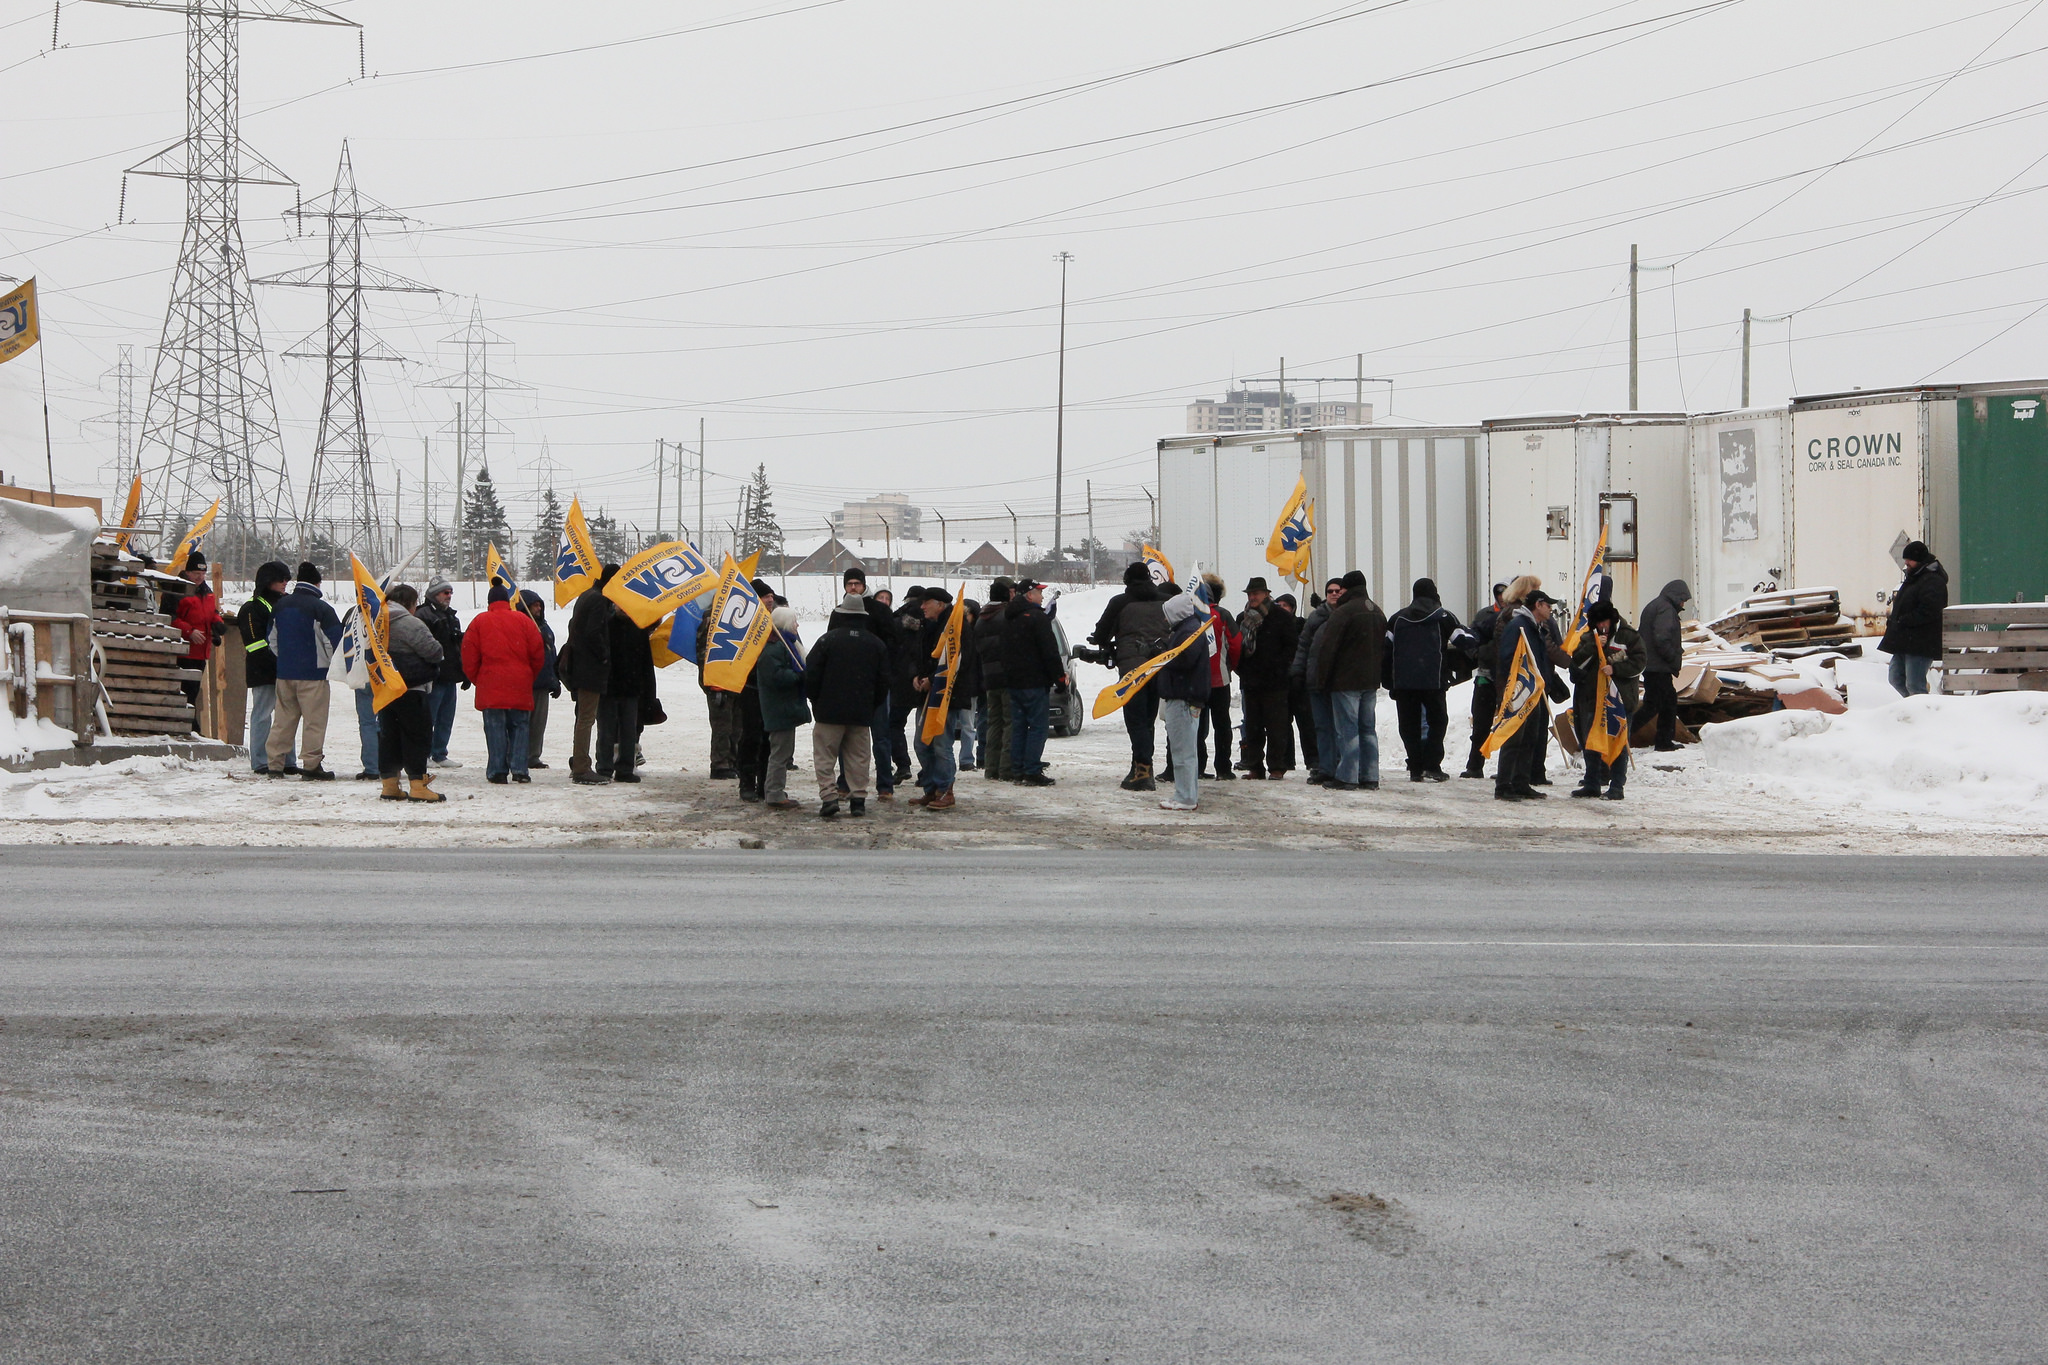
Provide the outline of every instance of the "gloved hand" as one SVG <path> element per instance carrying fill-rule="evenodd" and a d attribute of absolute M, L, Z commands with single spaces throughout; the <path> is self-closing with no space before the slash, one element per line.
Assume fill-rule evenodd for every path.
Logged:
<path fill-rule="evenodd" d="M 471 684 L 469 680 L 465 679 L 460 682 L 460 690 L 468 690 L 471 688 Z"/>
<path fill-rule="evenodd" d="M 554 699 L 559 699 L 562 694 L 561 686 L 557 685 L 551 689 L 550 696 Z"/>

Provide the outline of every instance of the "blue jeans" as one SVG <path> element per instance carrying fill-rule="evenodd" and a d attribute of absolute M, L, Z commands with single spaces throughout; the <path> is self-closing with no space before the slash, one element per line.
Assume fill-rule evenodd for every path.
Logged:
<path fill-rule="evenodd" d="M 1376 722 L 1377 688 L 1357 691 L 1339 691 L 1328 694 L 1332 715 L 1338 759 L 1334 775 L 1338 781 L 1355 784 L 1363 782 L 1377 783 L 1380 779 L 1379 749 Z"/>
<path fill-rule="evenodd" d="M 1167 743 L 1168 759 L 1173 771 L 1174 795 L 1177 801 L 1191 805 L 1197 803 L 1200 769 L 1195 759 L 1198 731 L 1197 709 L 1194 703 L 1176 699 L 1164 699 L 1157 702 L 1159 717 L 1163 720 Z M 1148 686 L 1144 691 L 1149 693 L 1153 690 Z"/>
<path fill-rule="evenodd" d="M 1009 688 L 1011 712 L 1011 752 L 1013 776 L 1021 778 L 1043 773 L 1043 754 L 1049 727 L 1049 688 Z"/>
<path fill-rule="evenodd" d="M 1929 669 L 1934 661 L 1930 657 L 1899 654 L 1891 656 L 1889 668 L 1889 681 L 1894 690 L 1902 696 L 1926 695 L 1929 691 L 1928 678 Z"/>
<path fill-rule="evenodd" d="M 430 757 L 434 760 L 447 760 L 448 746 L 457 712 L 460 689 L 459 682 L 436 682 L 426 699 L 431 727 Z"/>
<path fill-rule="evenodd" d="M 248 689 L 249 758 L 252 772 L 267 772 L 266 750 L 275 708 L 275 685 L 259 685 Z M 287 756 L 287 766 L 297 767 L 296 752 Z"/>
<path fill-rule="evenodd" d="M 525 775 L 528 771 L 528 753 L 527 746 L 531 716 L 530 711 L 505 709 L 487 709 L 482 712 L 487 749 L 487 777 L 496 777 L 514 773 Z"/>
<path fill-rule="evenodd" d="M 380 769 L 380 727 L 371 688 L 355 689 L 355 709 L 358 722 L 362 759 L 361 771 L 377 773 Z"/>
<path fill-rule="evenodd" d="M 1325 778 L 1334 777 L 1338 754 L 1333 706 L 1329 692 L 1309 691 L 1308 698 L 1316 740 L 1317 770 Z"/>
<path fill-rule="evenodd" d="M 951 788 L 957 776 L 955 745 L 959 738 L 962 719 L 957 711 L 950 711 L 940 732 L 929 745 L 922 738 L 923 710 L 911 712 L 910 720 L 918 728 L 913 731 L 915 752 L 921 771 L 921 786 L 928 795 Z"/>
<path fill-rule="evenodd" d="M 878 707 L 871 726 L 872 752 L 875 786 L 878 795 L 893 792 L 894 788 L 891 742 L 891 702 L 886 697 Z"/>

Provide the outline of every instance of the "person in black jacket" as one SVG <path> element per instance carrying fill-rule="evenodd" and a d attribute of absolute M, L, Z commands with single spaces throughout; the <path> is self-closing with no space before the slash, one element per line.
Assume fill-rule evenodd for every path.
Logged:
<path fill-rule="evenodd" d="M 267 743 L 275 707 L 277 668 L 275 652 L 269 648 L 272 608 L 291 579 L 290 567 L 274 559 L 260 566 L 255 577 L 255 594 L 238 611 L 235 622 L 245 653 L 245 678 L 248 691 L 248 747 L 252 773 L 268 774 Z M 287 755 L 285 772 L 290 775 L 299 772 L 295 754 Z"/>
<path fill-rule="evenodd" d="M 739 796 L 744 803 L 765 801 L 765 793 L 768 741 L 761 705 L 758 679 L 759 655 L 750 671 L 738 699 L 739 734 L 736 750 Z M 765 580 L 755 579 L 750 583 L 763 611 L 772 612 L 781 600 Z"/>
<path fill-rule="evenodd" d="M 637 783 L 636 754 L 641 727 L 643 700 L 656 697 L 653 657 L 648 635 L 626 612 L 615 609 L 606 620 L 609 665 L 597 708 L 596 737 L 592 760 L 594 771 L 617 782 Z"/>
<path fill-rule="evenodd" d="M 611 620 L 619 611 L 602 590 L 620 571 L 617 563 L 604 564 L 598 582 L 578 596 L 572 610 L 567 639 L 558 656 L 558 673 L 561 683 L 571 691 L 576 701 L 571 764 L 572 781 L 581 785 L 601 785 L 610 779 L 608 773 L 598 773 L 592 760 L 591 743 L 611 669 Z"/>
<path fill-rule="evenodd" d="M 443 649 L 443 658 L 434 688 L 427 700 L 432 730 L 430 764 L 440 768 L 460 768 L 462 762 L 448 758 L 448 748 L 457 712 L 458 692 L 467 688 L 461 657 L 463 628 L 459 614 L 452 606 L 453 585 L 446 580 L 436 580 L 430 586 L 415 615 L 427 626 Z"/>
<path fill-rule="evenodd" d="M 1656 710 L 1656 752 L 1677 751 L 1675 677 L 1683 665 L 1682 610 L 1691 598 L 1689 586 L 1682 580 L 1673 580 L 1640 612 L 1638 630 L 1646 648 L 1647 664 L 1643 677 L 1643 706 Z"/>
<path fill-rule="evenodd" d="M 1907 572 L 1891 601 L 1886 630 L 1878 647 L 1890 656 L 1889 682 L 1902 697 L 1928 693 L 1928 671 L 1941 656 L 1943 612 L 1948 604 L 1948 576 L 1925 542 L 1916 540 L 1906 546 L 1901 557 Z"/>
<path fill-rule="evenodd" d="M 1242 703 L 1243 763 L 1250 779 L 1282 780 L 1295 764 L 1290 693 L 1290 669 L 1301 628 L 1299 621 L 1275 605 L 1265 578 L 1256 575 L 1249 580 L 1245 590 L 1247 606 L 1236 622 L 1242 641 L 1238 667 Z"/>
<path fill-rule="evenodd" d="M 1395 704 L 1411 782 L 1448 780 L 1442 766 L 1447 715 L 1446 695 L 1451 675 L 1450 640 L 1461 624 L 1441 603 L 1435 583 L 1423 577 L 1413 583 L 1411 604 L 1395 613 L 1389 624 L 1391 698 Z"/>
<path fill-rule="evenodd" d="M 895 644 L 900 637 L 891 608 L 881 597 L 869 592 L 865 569 L 858 564 L 847 567 L 842 575 L 845 593 L 861 596 L 867 618 L 868 628 L 892 657 Z M 894 767 L 890 739 L 890 699 L 885 695 L 877 707 L 871 727 L 873 774 L 876 795 L 885 800 L 893 799 L 894 785 Z"/>
<path fill-rule="evenodd" d="M 1003 634 L 1006 623 L 1006 611 L 1015 585 L 1008 576 L 999 576 L 991 583 L 988 605 L 975 624 L 972 647 L 979 665 L 983 690 L 981 753 L 984 776 L 990 780 L 1009 780 L 1014 777 L 1010 754 L 1011 712 L 1003 661 Z"/>
<path fill-rule="evenodd" d="M 1017 589 L 1005 611 L 1003 668 L 1012 709 L 1011 757 L 1017 783 L 1030 786 L 1052 786 L 1056 781 L 1044 773 L 1043 750 L 1049 727 L 1049 693 L 1053 684 L 1066 682 L 1066 670 L 1059 653 L 1051 621 L 1042 608 L 1043 586 L 1027 578 Z"/>
<path fill-rule="evenodd" d="M 1125 590 L 1111 598 L 1090 638 L 1097 645 L 1109 651 L 1122 678 L 1161 652 L 1166 634 L 1162 592 L 1153 584 L 1149 566 L 1141 561 L 1128 566 L 1124 575 Z M 1149 682 L 1128 700 L 1121 711 L 1130 741 L 1133 766 L 1120 785 L 1126 791 L 1154 791 L 1155 733 L 1159 703 L 1156 688 Z"/>
<path fill-rule="evenodd" d="M 1551 713 L 1548 700 L 1566 695 L 1566 690 L 1554 671 L 1547 632 L 1555 601 L 1539 589 L 1531 590 L 1496 631 L 1495 678 L 1502 689 L 1512 686 L 1513 664 L 1518 642 L 1525 641 L 1540 676 L 1543 697 L 1498 751 L 1495 797 L 1506 800 L 1545 799 L 1545 793 L 1535 790 L 1534 779 L 1542 773 Z"/>
<path fill-rule="evenodd" d="M 1375 705 L 1382 676 L 1387 627 L 1385 616 L 1371 598 L 1363 572 L 1353 569 L 1342 579 L 1343 597 L 1315 641 L 1310 684 L 1328 696 L 1333 718 L 1334 761 L 1325 789 L 1335 791 L 1377 790 L 1381 779 Z"/>
<path fill-rule="evenodd" d="M 829 619 L 827 632 L 810 651 L 804 667 L 804 687 L 813 712 L 813 766 L 820 793 L 820 816 L 831 819 L 839 814 L 839 769 L 844 766 L 851 815 L 863 816 L 873 752 L 874 717 L 878 707 L 886 706 L 889 692 L 889 650 L 870 626 L 869 604 L 864 593 L 849 591 Z"/>
<path fill-rule="evenodd" d="M 1470 626 L 1454 633 L 1452 645 L 1464 651 L 1473 664 L 1473 686 L 1470 711 L 1472 730 L 1467 764 L 1459 776 L 1470 779 L 1484 778 L 1484 758 L 1482 747 L 1497 707 L 1498 693 L 1493 675 L 1494 633 L 1503 610 L 1502 602 L 1507 586 L 1497 582 L 1492 588 L 1493 603 L 1478 612 Z"/>

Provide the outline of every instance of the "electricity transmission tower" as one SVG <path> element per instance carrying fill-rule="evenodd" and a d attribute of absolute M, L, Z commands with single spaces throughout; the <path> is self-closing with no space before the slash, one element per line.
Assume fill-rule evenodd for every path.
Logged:
<path fill-rule="evenodd" d="M 375 565 L 388 542 L 378 504 L 363 399 L 362 367 L 365 361 L 398 361 L 404 359 L 365 331 L 363 319 L 364 292 L 435 293 L 434 289 L 365 263 L 363 247 L 368 222 L 402 222 L 401 215 L 358 193 L 348 147 L 344 141 L 332 192 L 286 215 L 324 219 L 329 227 L 327 261 L 268 276 L 255 283 L 326 290 L 325 339 L 315 333 L 284 353 L 289 357 L 326 360 L 326 380 L 321 416 L 298 525 L 298 558 L 310 555 L 316 526 L 324 526 Z"/>
<path fill-rule="evenodd" d="M 115 450 L 113 459 L 102 464 L 101 469 L 111 471 L 114 504 L 118 505 L 126 495 L 131 481 L 138 472 L 134 437 L 136 421 L 134 405 L 136 370 L 133 345 L 123 344 L 119 346 L 116 366 L 101 376 L 101 384 L 112 378 L 116 386 L 116 400 L 114 410 L 85 420 L 90 423 L 114 426 Z"/>
<path fill-rule="evenodd" d="M 239 23 L 245 20 L 292 22 L 357 28 L 361 26 L 306 0 L 94 0 L 98 3 L 184 14 L 186 20 L 188 65 L 187 130 L 183 139 L 124 173 L 183 180 L 187 190 L 184 234 L 141 433 L 138 461 L 162 460 L 153 473 L 150 505 L 171 523 L 186 525 L 218 496 L 223 509 L 208 547 L 232 568 L 245 574 L 285 536 L 291 523 L 289 481 L 238 218 L 241 184 L 288 186 L 292 179 L 239 138 Z"/>
<path fill-rule="evenodd" d="M 525 390 L 528 386 L 490 373 L 489 350 L 509 346 L 508 340 L 482 324 L 480 304 L 474 304 L 468 327 L 442 341 L 463 347 L 462 373 L 423 386 L 450 389 L 461 394 L 454 425 L 457 440 L 455 540 L 461 544 L 468 478 L 473 471 L 487 470 L 490 435 L 510 435 L 510 430 L 489 415 L 489 395 L 494 392 Z"/>

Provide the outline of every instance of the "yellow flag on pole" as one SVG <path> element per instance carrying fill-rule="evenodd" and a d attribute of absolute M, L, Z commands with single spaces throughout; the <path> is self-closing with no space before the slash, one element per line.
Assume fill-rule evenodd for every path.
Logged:
<path fill-rule="evenodd" d="M 1141 545 L 1141 555 L 1148 568 L 1153 586 L 1162 587 L 1176 582 L 1176 575 L 1171 561 L 1157 548 L 1149 545 Z"/>
<path fill-rule="evenodd" d="M 487 580 L 492 585 L 502 585 L 511 593 L 516 605 L 519 588 L 508 567 L 494 543 L 487 543 Z"/>
<path fill-rule="evenodd" d="M 1597 675 L 1603 688 L 1598 714 L 1594 718 L 1586 737 L 1585 746 L 1587 753 L 1597 753 L 1611 765 L 1627 753 L 1629 747 L 1628 714 L 1618 683 L 1611 675 Z"/>
<path fill-rule="evenodd" d="M 1609 526 L 1603 518 L 1597 545 L 1583 580 L 1572 623 L 1564 638 L 1563 647 L 1567 654 L 1575 651 L 1587 627 L 1587 614 L 1594 600 L 1604 567 Z"/>
<path fill-rule="evenodd" d="M 557 549 L 553 593 L 556 607 L 565 606 L 597 581 L 601 573 L 601 564 L 578 499 L 572 498 Z"/>
<path fill-rule="evenodd" d="M 166 571 L 174 576 L 182 573 L 191 555 L 211 528 L 219 510 L 220 500 L 216 499 L 206 512 L 202 515 L 180 543 Z"/>
<path fill-rule="evenodd" d="M 1306 582 L 1310 572 L 1310 552 L 1314 538 L 1313 505 L 1308 499 L 1305 476 L 1298 476 L 1296 487 L 1284 505 L 1267 544 L 1265 559 L 1283 576 Z"/>
<path fill-rule="evenodd" d="M 374 710 L 380 712 L 409 690 L 391 658 L 388 648 L 389 627 L 385 597 L 374 578 L 358 558 L 351 552 L 350 561 L 356 604 L 356 620 L 364 666 L 369 680 Z"/>
<path fill-rule="evenodd" d="M 36 345 L 40 335 L 39 310 L 34 279 L 30 279 L 5 295 L 0 295 L 0 364 L 12 359 Z"/>
<path fill-rule="evenodd" d="M 628 560 L 604 590 L 606 596 L 628 614 L 642 629 L 650 627 L 682 605 L 720 586 L 722 575 L 711 568 L 695 548 L 684 541 L 670 541 L 645 549 Z"/>
<path fill-rule="evenodd" d="M 116 537 L 117 550 L 124 551 L 128 548 L 131 532 L 138 519 L 142 496 L 142 480 L 139 474 L 134 479 L 128 494 L 120 523 L 121 531 Z"/>
<path fill-rule="evenodd" d="M 1178 645 L 1151 658 L 1099 693 L 1093 704 L 1091 715 L 1093 719 L 1100 719 L 1120 709 L 1148 683 L 1157 672 L 1199 640 L 1205 639 L 1211 633 L 1206 628 L 1195 631 Z"/>
<path fill-rule="evenodd" d="M 1500 701 L 1490 730 L 1482 746 L 1482 753 L 1489 756 L 1497 752 L 1544 703 L 1546 687 L 1536 661 L 1530 652 L 1526 633 L 1519 633 L 1508 676 L 1501 687 Z"/>
<path fill-rule="evenodd" d="M 702 686 L 735 693 L 742 692 L 772 628 L 771 614 L 741 571 L 742 566 L 729 555 L 725 556 L 717 590 L 709 612 L 710 622 L 700 679 Z"/>
<path fill-rule="evenodd" d="M 673 627 L 674 618 L 670 615 L 647 631 L 650 649 L 656 668 L 666 668 L 684 657 L 676 653 L 670 647 L 669 635 Z"/>
<path fill-rule="evenodd" d="M 954 602 L 932 657 L 940 661 L 928 685 L 920 731 L 921 741 L 929 746 L 944 729 L 952 706 L 953 689 L 962 655 L 962 639 L 966 618 L 966 608 L 963 600 Z"/>

